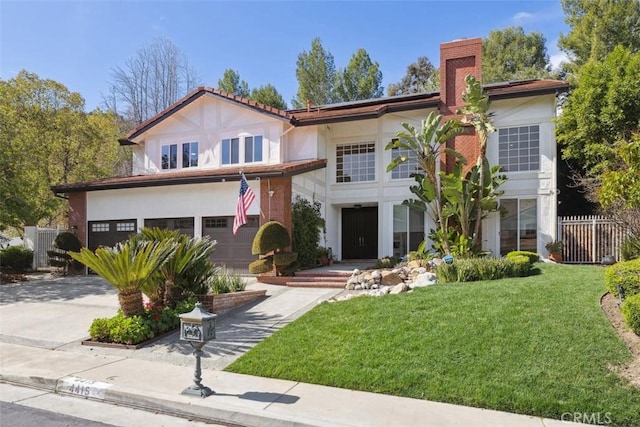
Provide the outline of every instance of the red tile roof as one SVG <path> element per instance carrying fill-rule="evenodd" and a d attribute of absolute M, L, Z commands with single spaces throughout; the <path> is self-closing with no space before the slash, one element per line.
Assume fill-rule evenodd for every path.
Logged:
<path fill-rule="evenodd" d="M 292 176 L 326 167 L 327 159 L 320 159 L 316 160 L 308 160 L 296 161 L 272 165 L 248 165 L 189 171 L 158 173 L 121 177 L 113 177 L 92 181 L 58 185 L 50 187 L 55 194 L 115 189 L 203 183 L 233 181 L 240 181 L 240 172 L 244 172 L 247 179 Z"/>

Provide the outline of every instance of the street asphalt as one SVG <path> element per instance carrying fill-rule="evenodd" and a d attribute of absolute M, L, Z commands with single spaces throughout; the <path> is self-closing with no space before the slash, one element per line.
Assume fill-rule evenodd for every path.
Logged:
<path fill-rule="evenodd" d="M 0 285 L 0 381 L 49 391 L 172 414 L 195 417 L 215 423 L 244 426 L 516 426 L 558 427 L 572 424 L 562 421 L 454 405 L 225 372 L 224 368 L 259 342 L 325 300 L 339 293 L 340 289 L 307 289 L 268 285 L 249 279 L 247 289 L 267 289 L 266 297 L 220 316 L 217 322 L 217 338 L 204 346 L 205 356 L 202 360 L 202 382 L 216 393 L 206 398 L 181 394 L 193 381 L 195 361 L 190 345 L 180 340 L 177 332 L 138 350 L 130 350 L 85 346 L 80 343 L 88 337 L 87 329 L 95 317 L 112 317 L 118 309 L 117 293 L 114 288 L 97 276 L 56 277 L 50 274 L 35 274 L 27 282 Z"/>

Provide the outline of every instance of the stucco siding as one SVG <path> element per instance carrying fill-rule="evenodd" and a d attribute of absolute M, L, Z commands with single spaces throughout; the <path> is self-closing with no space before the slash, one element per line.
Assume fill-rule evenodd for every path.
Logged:
<path fill-rule="evenodd" d="M 195 218 L 196 237 L 200 235 L 201 227 L 201 218 L 209 216 L 234 216 L 238 196 L 239 182 L 229 182 L 227 183 L 214 183 L 112 190 L 107 190 L 87 193 L 87 221 L 109 220 L 123 218 L 136 218 L 138 222 L 138 227 L 144 227 L 144 219 L 191 217 Z M 257 181 L 249 181 L 250 185 L 256 195 L 256 199 L 248 211 L 248 215 L 260 215 L 260 187 Z"/>

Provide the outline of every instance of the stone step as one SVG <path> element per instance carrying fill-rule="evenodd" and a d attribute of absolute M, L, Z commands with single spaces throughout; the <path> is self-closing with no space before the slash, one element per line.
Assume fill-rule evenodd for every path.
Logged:
<path fill-rule="evenodd" d="M 345 283 L 349 276 L 327 276 L 315 275 L 313 276 L 309 275 L 303 276 L 295 275 L 297 276 L 290 277 L 290 281 L 295 282 L 336 282 Z"/>
<path fill-rule="evenodd" d="M 346 282 L 338 282 L 316 281 L 288 281 L 285 283 L 287 287 L 310 288 L 327 288 L 340 289 L 344 289 Z"/>
<path fill-rule="evenodd" d="M 298 271 L 295 273 L 295 277 L 323 277 L 327 278 L 331 277 L 332 278 L 334 277 L 347 278 L 351 276 L 351 272 L 341 271 L 324 271 L 320 272 L 316 271 L 312 271 L 306 270 L 308 271 Z"/>

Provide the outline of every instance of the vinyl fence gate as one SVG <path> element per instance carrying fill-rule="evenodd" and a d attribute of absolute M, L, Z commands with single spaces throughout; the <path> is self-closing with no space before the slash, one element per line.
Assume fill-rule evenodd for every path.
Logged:
<path fill-rule="evenodd" d="M 573 216 L 569 217 L 558 217 L 558 238 L 564 243 L 563 254 L 564 263 L 587 264 L 599 264 L 605 255 L 613 255 L 617 261 L 621 261 L 621 246 L 627 231 L 618 223 L 608 218 L 601 216 Z"/>
<path fill-rule="evenodd" d="M 68 230 L 64 228 L 43 228 L 35 226 L 25 227 L 25 241 L 31 241 L 33 245 L 33 259 L 32 268 L 35 270 L 49 266 L 49 259 L 47 251 L 53 249 L 53 243 L 57 235 Z"/>

